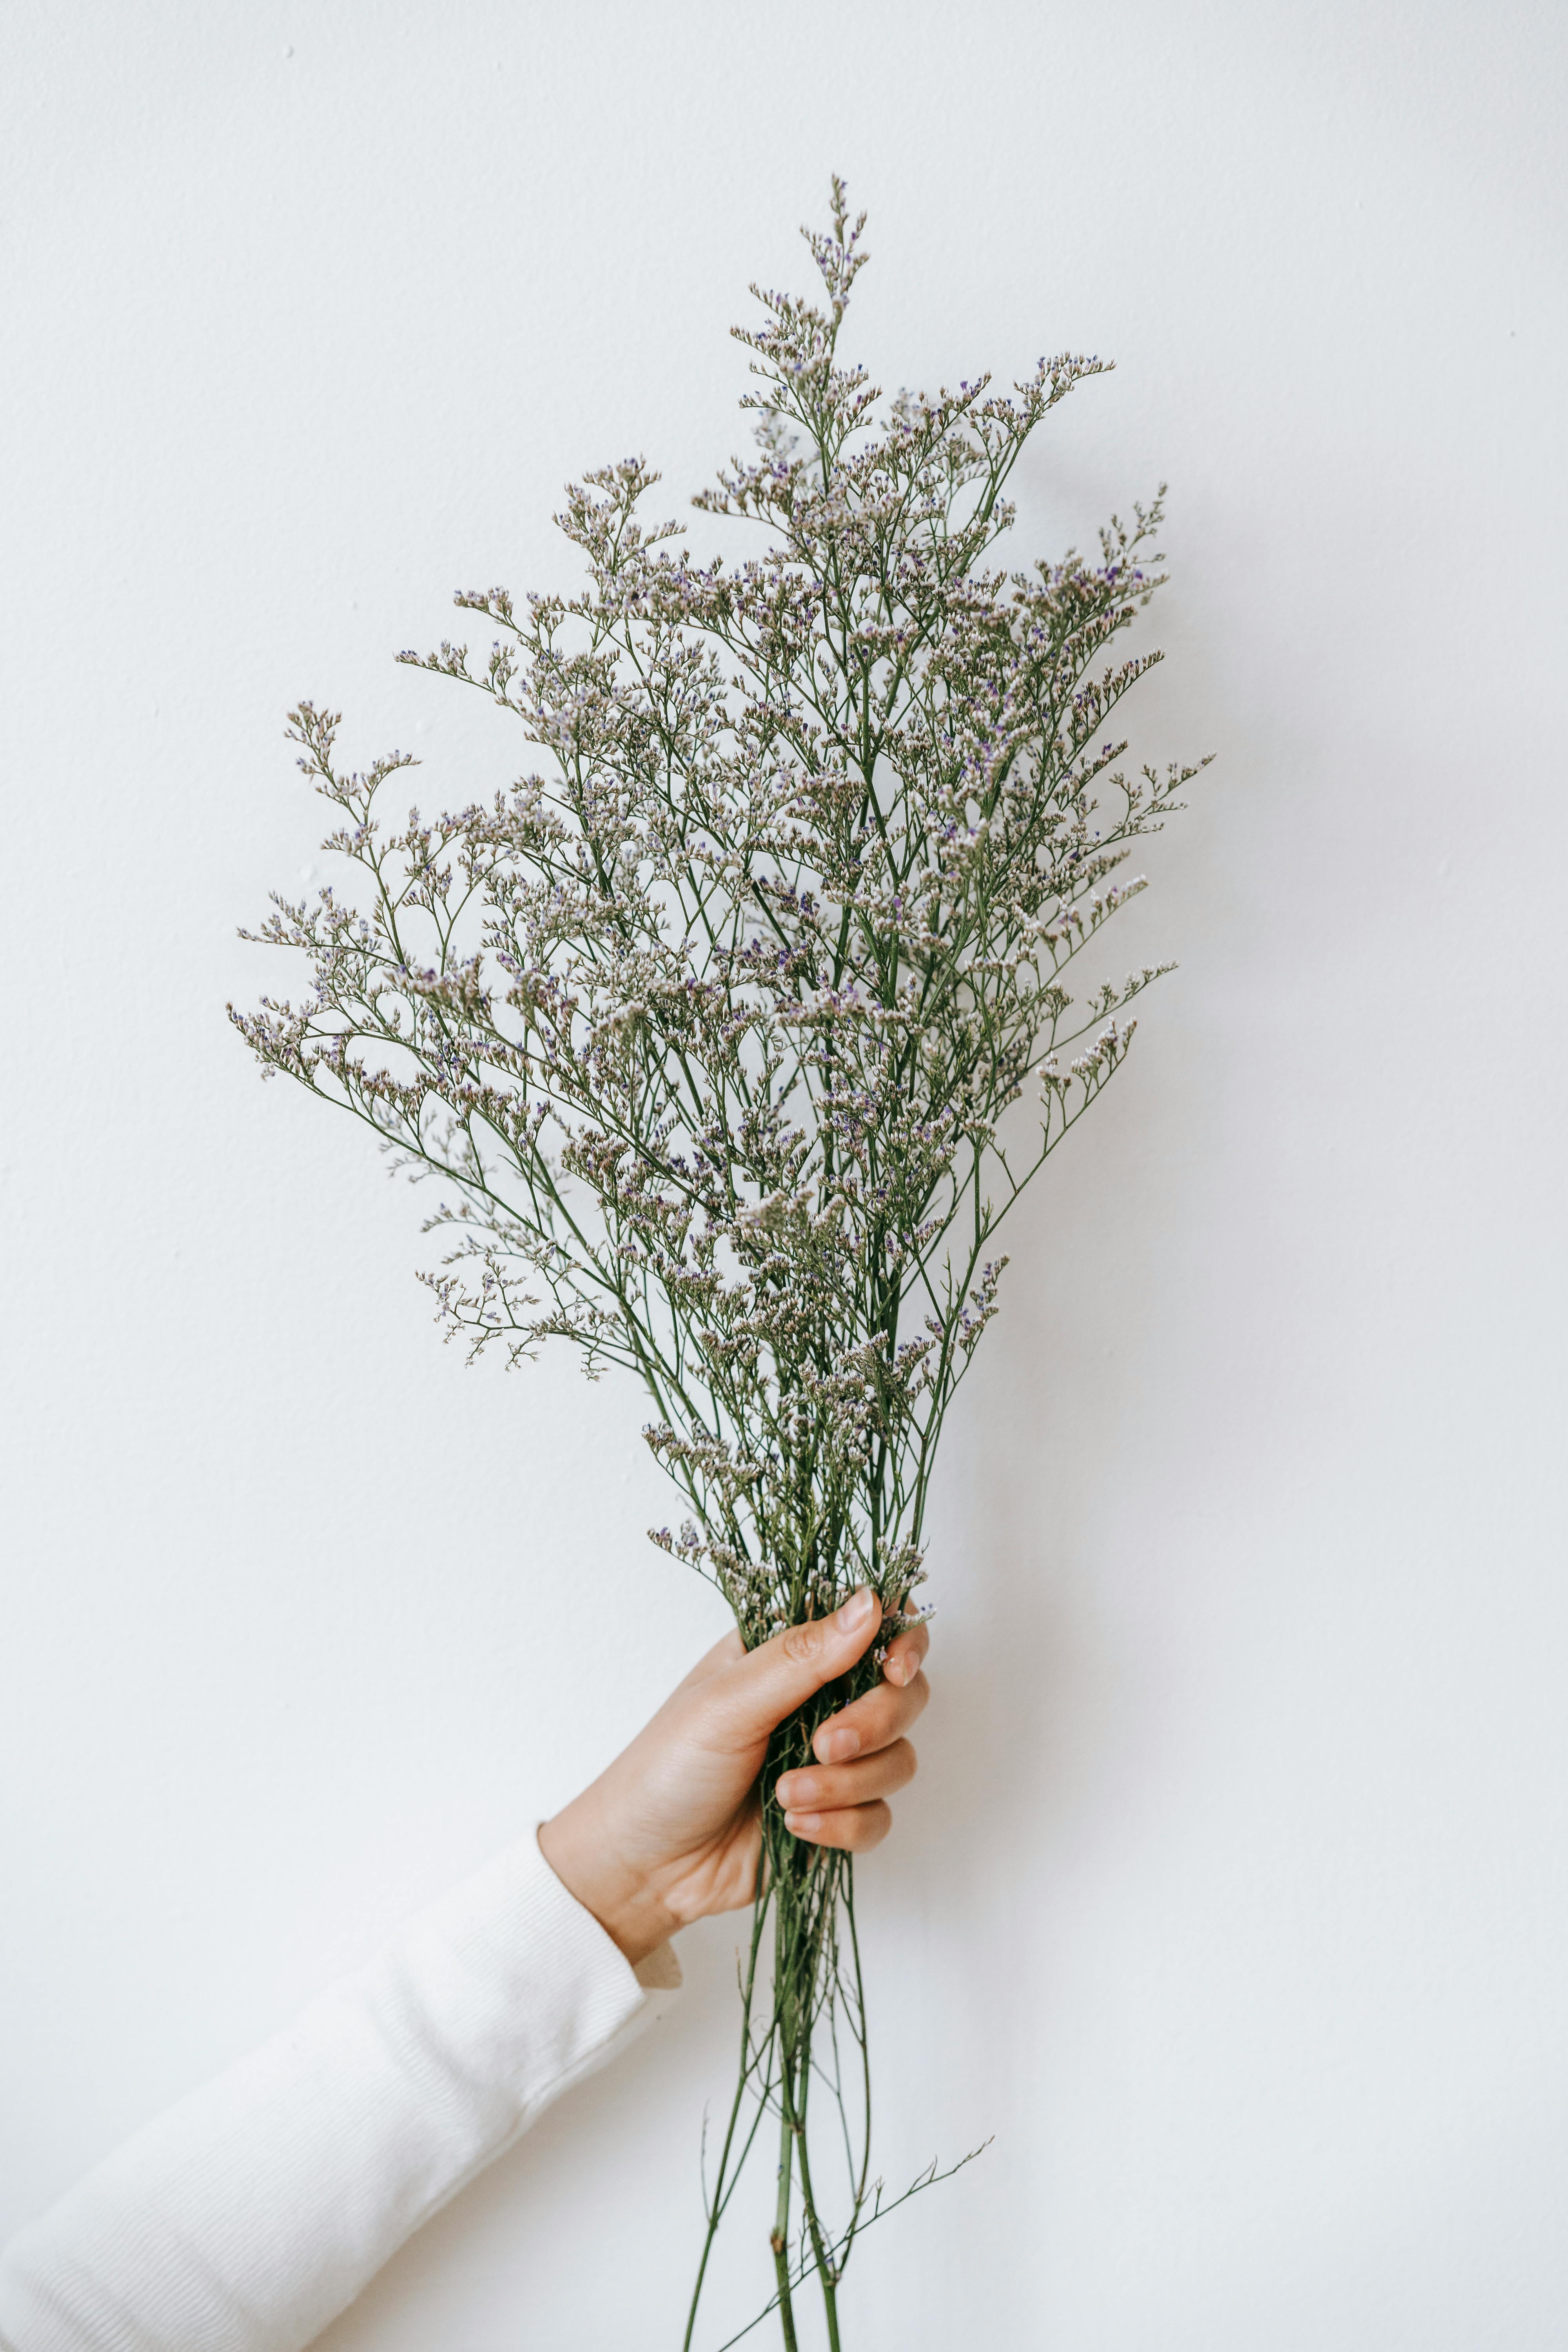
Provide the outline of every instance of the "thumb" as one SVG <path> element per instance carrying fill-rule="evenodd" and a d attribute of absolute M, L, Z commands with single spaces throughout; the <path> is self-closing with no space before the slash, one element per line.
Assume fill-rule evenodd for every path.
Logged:
<path fill-rule="evenodd" d="M 763 1738 L 816 1691 L 847 1673 L 865 1651 L 882 1622 L 882 1609 L 870 1587 L 862 1587 L 831 1616 L 790 1627 L 751 1652 L 723 1676 L 725 1710 L 734 1728 L 747 1738 Z"/>

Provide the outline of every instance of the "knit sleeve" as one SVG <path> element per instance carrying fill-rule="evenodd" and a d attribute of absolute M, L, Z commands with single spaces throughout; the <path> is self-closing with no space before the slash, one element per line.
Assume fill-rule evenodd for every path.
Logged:
<path fill-rule="evenodd" d="M 608 1936 L 561 1885 L 530 1836 L 412 1919 L 372 1965 L 322 1994 L 290 2027 L 153 2122 L 101 2163 L 0 2255 L 0 2352 L 298 2352 L 336 2317 L 408 2236 L 518 2137 L 558 2094 L 626 2046 L 681 1979 L 668 1945 L 635 1972 Z"/>

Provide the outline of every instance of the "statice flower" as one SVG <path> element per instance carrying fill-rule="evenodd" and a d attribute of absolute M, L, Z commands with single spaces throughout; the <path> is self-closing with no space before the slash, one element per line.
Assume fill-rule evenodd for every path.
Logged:
<path fill-rule="evenodd" d="M 652 1538 L 714 1581 L 750 1645 L 873 1586 L 890 1636 L 920 1609 L 931 1483 L 946 1410 L 1000 1297 L 999 1228 L 1026 1185 L 1124 1061 L 1152 967 L 1073 994 L 1073 964 L 1143 882 L 1125 873 L 1133 841 L 1157 829 L 1194 768 L 1129 768 L 1113 722 L 1124 696 L 1161 656 L 1114 646 L 1160 585 L 1160 498 L 1102 531 L 1098 553 L 1009 571 L 994 555 L 1014 516 L 1005 490 L 1028 436 L 1101 360 L 1061 353 L 1001 393 L 987 375 L 888 401 L 837 346 L 864 247 L 836 181 L 830 230 L 807 236 L 819 283 L 811 298 L 756 289 L 762 323 L 734 331 L 752 355 L 753 455 L 733 459 L 694 505 L 741 528 L 738 553 L 699 562 L 676 524 L 644 520 L 656 474 L 629 457 L 570 487 L 559 523 L 583 563 L 577 593 L 459 593 L 489 640 L 400 658 L 480 691 L 520 726 L 535 764 L 507 790 L 436 815 L 384 822 L 385 788 L 414 761 L 396 751 L 356 773 L 338 760 L 338 717 L 305 702 L 290 715 L 302 765 L 338 814 L 327 847 L 359 870 L 359 898 L 278 898 L 258 938 L 305 956 L 308 993 L 230 1014 L 264 1065 L 350 1111 L 439 1195 L 428 1223 L 448 1244 L 429 1282 L 449 1333 L 521 1361 L 549 1339 L 637 1379 L 649 1402 L 646 1440 L 683 1494 L 682 1523 Z M 857 2231 L 879 2210 L 860 2116 L 841 2214 L 824 2213 L 806 2153 L 806 2087 L 826 2045 L 865 2035 L 848 1857 L 799 1846 L 769 1803 L 751 1959 L 742 2082 L 709 2210 L 710 2243 L 763 2114 L 779 2122 L 784 2220 L 773 2234 L 774 2300 L 791 2344 L 795 2290 L 815 2273 L 837 2346 L 837 2284 Z M 828 1692 L 776 1736 L 763 1784 L 806 1759 L 815 1726 L 862 1684 Z M 774 1930 L 770 1990 L 758 1974 L 764 1919 Z"/>

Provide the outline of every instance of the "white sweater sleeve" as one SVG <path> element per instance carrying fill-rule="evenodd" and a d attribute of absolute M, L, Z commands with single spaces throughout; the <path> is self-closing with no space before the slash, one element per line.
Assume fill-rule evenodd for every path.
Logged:
<path fill-rule="evenodd" d="M 635 1971 L 596 1922 L 560 1885 L 530 1836 L 412 1919 L 374 1964 L 324 1993 L 286 2031 L 140 2131 L 15 2240 L 0 2258 L 0 2352 L 300 2352 L 340 2313 L 413 2231 L 521 2134 L 554 2096 L 626 2043 L 680 1976 L 668 1945 Z"/>

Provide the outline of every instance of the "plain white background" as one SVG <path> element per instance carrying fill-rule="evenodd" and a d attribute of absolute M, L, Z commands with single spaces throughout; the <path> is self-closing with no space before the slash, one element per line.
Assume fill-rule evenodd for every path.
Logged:
<path fill-rule="evenodd" d="M 489 790 L 525 762 L 503 720 L 392 663 L 453 629 L 452 589 L 570 579 L 550 518 L 566 476 L 636 448 L 664 467 L 669 512 L 738 445 L 748 279 L 796 283 L 836 167 L 873 212 L 850 336 L 881 383 L 930 385 L 1066 346 L 1116 355 L 1043 433 L 1022 475 L 1019 555 L 1080 542 L 1111 507 L 1171 482 L 1165 670 L 1142 692 L 1136 745 L 1152 757 L 1216 753 L 1188 814 L 1151 847 L 1112 969 L 1164 952 L 1182 969 L 1148 1002 L 1138 1046 L 1022 1214 L 1003 1313 L 948 1440 L 933 1553 L 937 1689 L 895 1841 L 865 1871 L 883 2159 L 894 2187 L 994 2135 L 980 2163 L 888 2222 L 856 2256 L 853 2352 L 1049 2345 L 1053 2352 L 1536 2352 L 1568 2332 L 1568 1566 L 1563 1490 L 1563 17 L 1510 0 L 1096 0 L 1096 5 L 12 5 L 5 13 L 5 173 L 3 2229 L 27 2217 L 123 2133 L 276 2026 L 406 1911 L 570 1792 L 637 1723 L 722 1621 L 642 1530 L 668 1515 L 629 1392 L 561 1362 L 509 1376 L 442 1350 L 414 1270 L 420 1202 L 322 1109 L 263 1086 L 223 1017 L 282 972 L 234 938 L 313 868 L 319 818 L 280 729 L 301 695 L 342 707 L 355 757 L 412 745 L 428 803 Z M 678 2013 L 416 2241 L 331 2335 L 332 2352 L 552 2352 L 672 2343 L 698 2229 L 697 2145 L 731 2060 L 732 1928 L 689 1937 Z M 737 2245 L 723 2306 L 744 2317 L 764 2247 Z"/>

